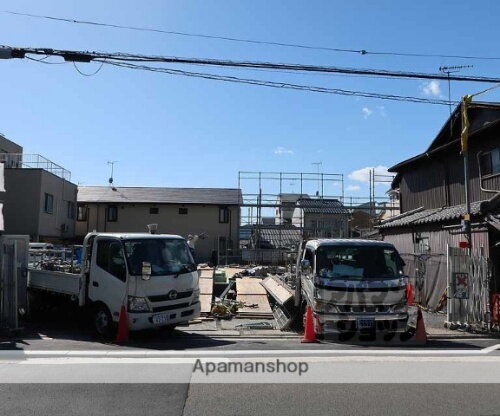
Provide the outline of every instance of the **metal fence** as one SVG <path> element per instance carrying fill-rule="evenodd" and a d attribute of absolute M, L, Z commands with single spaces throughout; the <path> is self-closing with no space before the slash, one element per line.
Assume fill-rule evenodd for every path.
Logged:
<path fill-rule="evenodd" d="M 477 253 L 469 254 L 466 249 L 447 246 L 447 291 L 448 295 L 447 310 L 447 324 L 452 328 L 461 328 L 471 330 L 489 330 L 491 327 L 491 321 L 489 285 L 492 267 L 489 258 L 481 251 Z"/>
<path fill-rule="evenodd" d="M 6 168 L 19 168 L 38 169 L 42 169 L 54 174 L 55 175 L 68 181 L 71 181 L 71 172 L 61 166 L 38 154 L 3 153 L 0 153 L 0 163 L 4 163 Z"/>

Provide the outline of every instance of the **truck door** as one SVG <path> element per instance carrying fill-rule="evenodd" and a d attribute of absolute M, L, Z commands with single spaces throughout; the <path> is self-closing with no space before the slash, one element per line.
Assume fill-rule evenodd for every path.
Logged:
<path fill-rule="evenodd" d="M 126 282 L 127 274 L 127 269 L 121 240 L 108 238 L 101 238 L 97 237 L 94 244 L 89 280 L 89 298 L 94 302 L 99 301 L 103 302 L 108 308 L 114 320 L 118 320 L 120 309 L 122 305 L 126 306 L 127 298 Z"/>

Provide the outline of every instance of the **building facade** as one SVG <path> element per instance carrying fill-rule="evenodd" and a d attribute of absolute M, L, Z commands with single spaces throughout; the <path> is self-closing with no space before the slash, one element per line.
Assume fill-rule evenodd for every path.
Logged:
<path fill-rule="evenodd" d="M 297 201 L 292 218 L 292 225 L 303 230 L 303 234 L 305 238 L 349 238 L 349 227 L 350 213 L 339 200 L 333 199 L 318 199 L 302 198 Z"/>
<path fill-rule="evenodd" d="M 29 235 L 31 241 L 62 243 L 73 240 L 75 231 L 76 203 L 77 186 L 70 181 L 70 172 L 40 155 L 27 155 L 22 153 L 22 147 L 1 136 L 0 141 L 0 163 L 4 164 L 4 173 L 5 191 L 2 195 L 4 222 L 4 231 L 8 234 L 14 234 Z"/>
<path fill-rule="evenodd" d="M 231 257 L 237 254 L 239 237 L 241 194 L 240 189 L 206 188 L 168 188 L 134 187 L 81 186 L 78 190 L 78 210 L 76 226 L 76 236 L 80 241 L 89 232 L 95 231 L 102 232 L 147 232 L 149 224 L 157 224 L 157 232 L 180 235 L 186 238 L 190 235 L 206 235 L 205 239 L 199 239 L 196 243 L 197 261 L 207 261 L 211 256 L 213 251 L 217 251 L 221 256 Z"/>
<path fill-rule="evenodd" d="M 379 228 L 384 240 L 394 243 L 406 262 L 408 275 L 422 277 L 421 304 L 432 309 L 440 309 L 446 304 L 447 274 L 447 247 L 458 247 L 461 242 L 471 244 L 473 254 L 482 253 L 490 258 L 493 269 L 490 285 L 492 292 L 500 291 L 500 252 L 500 105 L 491 103 L 474 103 L 468 111 L 470 121 L 469 154 L 468 169 L 469 173 L 470 219 L 472 226 L 471 241 L 467 241 L 468 235 L 462 227 L 462 221 L 467 213 L 465 202 L 464 158 L 461 153 L 460 133 L 462 128 L 461 121 L 461 105 L 457 108 L 425 152 L 395 165 L 388 170 L 397 174 L 392 184 L 392 190 L 399 195 L 401 214 L 381 222 Z"/>

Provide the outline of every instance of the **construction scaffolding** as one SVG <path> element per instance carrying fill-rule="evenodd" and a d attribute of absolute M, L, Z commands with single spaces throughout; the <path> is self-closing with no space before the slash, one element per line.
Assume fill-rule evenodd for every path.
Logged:
<path fill-rule="evenodd" d="M 392 204 L 389 196 L 376 196 L 376 184 L 392 182 L 394 176 L 375 173 L 375 169 L 369 169 L 369 197 L 345 196 L 344 173 L 276 172 L 242 171 L 238 172 L 238 186 L 242 191 L 240 235 L 240 247 L 243 251 L 243 261 L 258 263 L 266 262 L 276 264 L 285 263 L 287 254 L 295 250 L 298 243 L 303 237 L 330 238 L 352 238 L 351 220 L 355 211 L 365 212 L 369 219 L 366 229 L 373 230 L 378 212 L 385 211 L 399 210 L 399 206 Z"/>

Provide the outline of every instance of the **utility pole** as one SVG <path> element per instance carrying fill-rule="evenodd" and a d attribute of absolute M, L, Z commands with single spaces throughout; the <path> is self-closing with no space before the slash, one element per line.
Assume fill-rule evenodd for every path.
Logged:
<path fill-rule="evenodd" d="M 471 95 L 466 95 L 462 98 L 461 109 L 462 121 L 461 144 L 461 151 L 463 156 L 464 168 L 464 190 L 466 210 L 462 223 L 462 228 L 466 235 L 468 242 L 468 248 L 470 255 L 472 252 L 472 236 L 470 220 L 471 214 L 471 209 L 469 187 L 469 162 L 468 151 L 469 127 L 470 125 L 468 117 L 468 106 L 471 104 L 473 96 Z"/>

